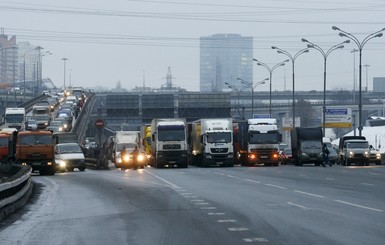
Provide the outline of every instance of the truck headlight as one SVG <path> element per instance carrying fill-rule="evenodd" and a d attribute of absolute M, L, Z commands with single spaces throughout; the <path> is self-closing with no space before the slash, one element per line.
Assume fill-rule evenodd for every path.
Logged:
<path fill-rule="evenodd" d="M 349 154 L 351 156 L 355 155 L 354 154 L 354 152 L 350 151 Z"/>
<path fill-rule="evenodd" d="M 256 154 L 250 154 L 247 156 L 251 159 L 256 159 Z"/>
<path fill-rule="evenodd" d="M 143 154 L 139 154 L 137 158 L 137 161 L 141 162 L 145 160 L 143 159 L 145 159 Z"/>
<path fill-rule="evenodd" d="M 128 155 L 124 155 L 123 158 L 124 161 L 127 162 L 129 161 L 129 156 Z"/>
<path fill-rule="evenodd" d="M 119 163 L 122 163 L 122 158 L 118 157 L 120 158 L 118 158 L 115 160 Z"/>

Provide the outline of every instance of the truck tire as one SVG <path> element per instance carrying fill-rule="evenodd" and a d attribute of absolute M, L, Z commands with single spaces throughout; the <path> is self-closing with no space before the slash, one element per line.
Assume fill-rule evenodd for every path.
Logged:
<path fill-rule="evenodd" d="M 78 167 L 79 171 L 85 171 L 86 167 L 79 167 L 79 169 Z"/>

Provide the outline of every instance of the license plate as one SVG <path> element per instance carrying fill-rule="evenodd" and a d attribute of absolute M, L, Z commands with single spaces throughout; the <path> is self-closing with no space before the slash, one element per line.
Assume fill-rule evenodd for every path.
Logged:
<path fill-rule="evenodd" d="M 264 159 L 268 158 L 268 156 L 261 156 L 261 158 L 265 158 Z"/>
<path fill-rule="evenodd" d="M 168 163 L 173 164 L 177 163 L 175 162 L 177 161 L 171 161 Z"/>
<path fill-rule="evenodd" d="M 32 163 L 33 166 L 38 166 L 42 164 L 38 162 L 37 162 Z"/>

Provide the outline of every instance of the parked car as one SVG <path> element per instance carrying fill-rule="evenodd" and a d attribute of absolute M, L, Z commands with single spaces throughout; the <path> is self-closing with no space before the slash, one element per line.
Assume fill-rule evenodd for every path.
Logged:
<path fill-rule="evenodd" d="M 81 171 L 84 171 L 86 168 L 85 158 L 82 150 L 79 144 L 77 143 L 63 143 L 61 144 L 57 144 L 55 147 L 55 161 L 57 166 L 57 170 L 64 172 L 65 170 L 72 171 L 75 169 L 73 168 L 77 168 Z"/>

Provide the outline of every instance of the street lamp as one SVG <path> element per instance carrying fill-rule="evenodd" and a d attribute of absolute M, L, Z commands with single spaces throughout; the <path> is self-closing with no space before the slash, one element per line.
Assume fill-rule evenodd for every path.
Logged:
<path fill-rule="evenodd" d="M 254 58 L 252 60 L 257 62 L 257 65 L 265 67 L 268 71 L 270 76 L 269 77 L 270 82 L 269 97 L 269 116 L 271 119 L 272 115 L 272 74 L 275 69 L 281 66 L 284 66 L 286 61 L 287 62 L 290 60 L 288 59 L 282 62 L 278 63 L 271 68 L 266 64 Z"/>
<path fill-rule="evenodd" d="M 47 52 L 41 53 L 40 66 L 40 81 L 39 79 L 40 83 L 38 85 L 38 92 L 41 93 L 42 83 L 43 85 L 42 75 L 42 71 L 43 73 L 42 68 L 43 68 L 42 63 L 42 58 L 47 55 L 51 55 L 53 54 L 49 51 L 45 51 Z"/>
<path fill-rule="evenodd" d="M 304 53 L 308 53 L 309 51 L 309 49 L 307 48 L 300 50 L 292 56 L 290 53 L 275 46 L 273 46 L 270 48 L 277 50 L 277 53 L 286 55 L 292 62 L 292 83 L 293 87 L 292 96 L 292 104 L 293 116 L 292 120 L 293 128 L 295 128 L 295 61 L 298 56 Z"/>
<path fill-rule="evenodd" d="M 68 58 L 62 58 L 62 59 L 64 63 L 64 92 L 66 89 L 66 60 L 67 62 Z"/>
<path fill-rule="evenodd" d="M 352 34 L 342 30 L 339 28 L 333 25 L 332 29 L 335 30 L 339 31 L 339 36 L 343 37 L 347 37 L 355 42 L 359 50 L 359 102 L 358 106 L 359 112 L 359 127 L 358 125 L 359 132 L 359 136 L 362 136 L 362 128 L 363 130 L 362 121 L 362 50 L 365 44 L 370 40 L 377 37 L 382 37 L 383 35 L 382 31 L 385 31 L 385 28 L 384 28 L 365 37 L 361 42 Z"/>
<path fill-rule="evenodd" d="M 230 83 L 226 82 L 225 83 L 228 87 L 229 88 L 233 91 L 236 91 L 237 93 L 237 110 L 240 117 L 242 116 L 239 109 L 240 105 L 240 93 L 239 89 L 231 85 Z"/>
<path fill-rule="evenodd" d="M 252 103 L 251 114 L 253 119 L 254 111 L 254 89 L 258 86 L 262 84 L 265 84 L 265 81 L 269 80 L 269 78 L 266 78 L 260 81 L 253 84 L 254 83 L 250 82 L 244 80 L 240 78 L 237 78 L 237 80 L 238 80 L 243 84 L 248 87 L 251 88 L 252 96 Z"/>
<path fill-rule="evenodd" d="M 343 44 L 351 42 L 349 41 L 351 40 L 346 40 L 343 42 L 335 45 L 329 48 L 326 52 L 319 46 L 311 42 L 306 39 L 302 38 L 301 41 L 307 43 L 307 48 L 312 48 L 318 50 L 322 55 L 324 59 L 324 71 L 323 98 L 323 121 L 322 119 L 323 125 L 323 137 L 325 137 L 325 124 L 326 104 L 326 65 L 327 59 L 330 53 L 335 50 L 344 48 L 344 46 Z"/>

